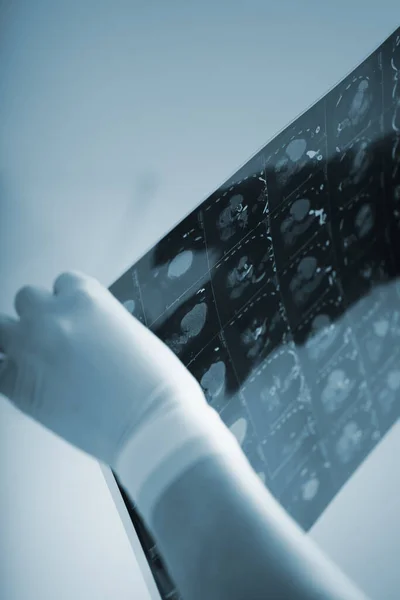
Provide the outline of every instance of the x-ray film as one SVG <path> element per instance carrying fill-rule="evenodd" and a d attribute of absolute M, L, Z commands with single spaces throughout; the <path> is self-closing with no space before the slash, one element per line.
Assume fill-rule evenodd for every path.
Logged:
<path fill-rule="evenodd" d="M 131 313 L 157 334 L 177 355 L 198 380 L 208 400 L 239 441 L 249 461 L 266 486 L 306 531 L 313 525 L 345 483 L 400 417 L 400 286 L 397 280 L 400 268 L 400 29 L 389 39 L 331 91 L 271 141 L 109 288 Z M 158 565 L 152 562 L 149 542 L 143 542 L 163 598 L 171 592 L 170 583 L 162 584 Z M 133 522 L 138 523 L 134 507 L 129 507 Z"/>

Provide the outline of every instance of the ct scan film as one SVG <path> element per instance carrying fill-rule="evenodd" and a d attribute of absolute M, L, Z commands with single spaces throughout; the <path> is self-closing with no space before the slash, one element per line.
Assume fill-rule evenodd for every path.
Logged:
<path fill-rule="evenodd" d="M 199 381 L 207 399 L 235 435 L 256 472 L 273 495 L 305 530 L 310 529 L 337 493 L 400 416 L 400 286 L 397 281 L 400 261 L 400 28 L 386 42 L 331 91 L 283 131 L 121 277 L 110 289 L 117 299 L 171 348 Z M 179 598 L 152 540 L 131 503 L 123 494 L 163 598 Z"/>

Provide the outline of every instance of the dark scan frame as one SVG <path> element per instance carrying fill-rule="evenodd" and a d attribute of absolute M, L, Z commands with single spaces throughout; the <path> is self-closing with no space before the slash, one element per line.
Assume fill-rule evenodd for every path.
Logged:
<path fill-rule="evenodd" d="M 183 220 L 110 287 L 110 292 L 172 349 L 202 385 L 207 399 L 237 436 L 248 459 L 269 490 L 306 531 L 311 528 L 340 489 L 399 418 L 400 288 L 396 281 L 400 265 L 400 27 L 383 44 L 327 94 L 280 133 Z M 158 549 L 119 481 L 116 481 L 162 598 L 176 600 L 180 596 L 166 570 Z"/>

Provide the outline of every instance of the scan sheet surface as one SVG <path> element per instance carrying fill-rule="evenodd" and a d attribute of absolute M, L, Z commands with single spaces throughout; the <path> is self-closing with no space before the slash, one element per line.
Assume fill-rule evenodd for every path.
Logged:
<path fill-rule="evenodd" d="M 396 282 L 400 261 L 400 30 L 396 31 L 385 43 L 331 91 L 281 132 L 109 288 L 128 310 L 161 338 L 176 354 L 199 381 L 207 399 L 239 441 L 249 461 L 267 487 L 306 531 L 312 526 L 352 474 L 400 417 L 400 285 Z M 131 505 L 128 505 L 163 595 L 174 588 L 162 568 L 157 552 Z"/>

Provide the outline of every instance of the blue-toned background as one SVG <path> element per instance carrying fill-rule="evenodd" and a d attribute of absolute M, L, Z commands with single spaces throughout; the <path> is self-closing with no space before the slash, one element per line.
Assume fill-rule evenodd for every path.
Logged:
<path fill-rule="evenodd" d="M 11 311 L 13 297 L 19 286 L 30 283 L 50 286 L 59 271 L 75 267 L 97 276 L 107 286 L 264 143 L 338 81 L 399 25 L 400 11 L 395 1 L 336 3 L 282 1 L 275 4 L 252 0 L 246 3 L 218 2 L 91 0 L 65 2 L 60 0 L 0 0 L 0 310 Z M 10 600 L 51 599 L 147 599 L 142 577 L 98 465 L 15 412 L 5 401 L 0 403 L 0 598 Z M 373 598 L 398 598 L 399 519 L 395 508 L 400 486 L 396 457 L 400 451 L 399 431 L 394 428 L 334 501 L 311 534 Z"/>

